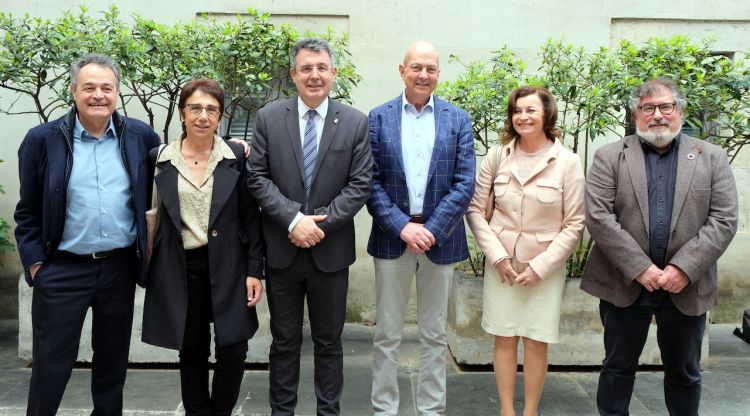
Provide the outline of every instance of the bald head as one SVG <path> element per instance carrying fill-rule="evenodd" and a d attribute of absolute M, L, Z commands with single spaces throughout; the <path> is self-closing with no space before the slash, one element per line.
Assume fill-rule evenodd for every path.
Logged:
<path fill-rule="evenodd" d="M 403 65 L 408 66 L 410 61 L 416 56 L 423 56 L 428 55 L 434 57 L 435 64 L 439 66 L 439 58 L 437 50 L 430 42 L 426 41 L 416 41 L 409 47 L 404 57 Z"/>
<path fill-rule="evenodd" d="M 399 72 L 405 84 L 405 94 L 407 101 L 414 106 L 420 112 L 422 108 L 428 102 L 437 84 L 440 71 L 438 53 L 436 49 L 431 43 L 424 41 L 417 41 L 410 46 L 405 55 L 403 64 L 399 64 Z"/>

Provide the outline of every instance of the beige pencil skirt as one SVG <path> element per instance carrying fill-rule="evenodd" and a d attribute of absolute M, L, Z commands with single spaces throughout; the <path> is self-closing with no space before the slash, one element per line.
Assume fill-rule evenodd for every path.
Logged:
<path fill-rule="evenodd" d="M 491 335 L 508 337 L 519 336 L 547 343 L 557 343 L 559 339 L 559 327 L 561 303 L 565 280 L 565 271 L 564 267 L 533 286 L 526 286 L 502 284 L 496 269 L 491 265 L 485 264 L 483 303 L 482 328 Z M 518 264 L 514 258 L 513 263 L 515 270 L 525 270 L 526 264 Z"/>

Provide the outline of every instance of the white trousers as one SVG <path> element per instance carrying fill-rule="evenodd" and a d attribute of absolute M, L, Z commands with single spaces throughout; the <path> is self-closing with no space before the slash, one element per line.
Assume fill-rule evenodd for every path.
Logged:
<path fill-rule="evenodd" d="M 416 275 L 417 304 L 417 319 L 420 343 L 420 366 L 416 402 L 419 415 L 443 415 L 446 408 L 446 355 L 447 351 L 446 326 L 448 296 L 453 274 L 453 265 L 436 265 L 425 255 L 405 252 L 400 258 L 391 260 L 374 259 L 376 283 L 376 328 L 374 341 L 373 380 L 371 399 L 375 415 L 397 415 L 399 406 L 399 391 L 397 379 L 399 360 L 399 350 L 407 305 L 411 289 L 412 278 Z"/>

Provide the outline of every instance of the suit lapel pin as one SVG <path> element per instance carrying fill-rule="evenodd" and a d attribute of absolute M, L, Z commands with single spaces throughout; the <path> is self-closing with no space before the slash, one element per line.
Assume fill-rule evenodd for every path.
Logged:
<path fill-rule="evenodd" d="M 334 124 L 338 124 L 339 120 L 338 118 L 334 118 L 333 123 Z"/>
<path fill-rule="evenodd" d="M 696 145 L 695 147 L 694 145 L 694 151 L 695 149 L 696 153 L 701 154 L 703 150 L 702 149 L 700 145 Z M 696 155 L 693 153 L 689 153 L 687 156 L 688 160 L 692 160 L 695 159 Z"/>

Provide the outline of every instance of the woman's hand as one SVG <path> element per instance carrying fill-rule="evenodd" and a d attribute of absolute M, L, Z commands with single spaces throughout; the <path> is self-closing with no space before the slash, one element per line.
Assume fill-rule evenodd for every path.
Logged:
<path fill-rule="evenodd" d="M 515 277 L 515 282 L 522 286 L 533 286 L 541 281 L 541 277 L 528 265 L 525 270 Z"/>
<path fill-rule="evenodd" d="M 261 299 L 263 291 L 263 288 L 261 280 L 255 277 L 249 276 L 246 278 L 247 298 L 248 302 L 246 303 L 248 308 L 252 307 L 258 304 Z"/>
<path fill-rule="evenodd" d="M 243 150 L 245 158 L 248 158 L 250 154 L 251 150 L 251 148 L 247 141 L 241 139 L 235 138 L 229 138 L 228 141 L 238 144 L 240 144 L 243 148 Z"/>
<path fill-rule="evenodd" d="M 512 266 L 510 258 L 505 258 L 495 263 L 495 267 L 498 274 L 500 278 L 500 283 L 503 284 L 513 285 L 513 280 L 517 279 L 518 275 Z"/>

